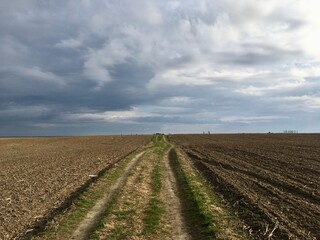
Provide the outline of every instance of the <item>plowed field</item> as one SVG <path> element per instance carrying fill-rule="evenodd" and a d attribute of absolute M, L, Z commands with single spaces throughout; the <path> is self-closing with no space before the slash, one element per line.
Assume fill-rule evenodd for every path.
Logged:
<path fill-rule="evenodd" d="M 172 135 L 169 139 L 181 146 L 181 147 L 193 161 L 195 165 L 211 183 L 215 191 L 219 192 L 244 221 L 250 226 L 249 230 L 256 239 L 266 239 L 269 235 L 277 239 L 320 239 L 320 134 L 236 134 L 234 135 Z"/>
<path fill-rule="evenodd" d="M 42 221 L 47 215 L 53 212 L 55 208 L 59 208 L 64 201 L 80 187 L 86 184 L 93 176 L 141 146 L 149 142 L 151 138 L 150 136 L 109 136 L 107 137 L 74 137 L 50 138 L 0 139 L 0 239 L 11 239 L 30 230 L 38 221 Z"/>

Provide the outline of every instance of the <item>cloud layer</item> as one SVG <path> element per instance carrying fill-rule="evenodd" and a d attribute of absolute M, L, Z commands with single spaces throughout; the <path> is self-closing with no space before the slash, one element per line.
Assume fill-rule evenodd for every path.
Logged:
<path fill-rule="evenodd" d="M 0 135 L 73 135 L 127 133 L 178 132 L 263 132 L 293 129 L 303 132 L 319 132 L 320 106 L 320 32 L 319 1 L 287 0 L 283 1 L 229 0 L 213 1 L 207 0 L 167 1 L 143 0 L 91 1 L 87 0 L 49 1 L 30 0 L 22 1 L 0 1 Z"/>

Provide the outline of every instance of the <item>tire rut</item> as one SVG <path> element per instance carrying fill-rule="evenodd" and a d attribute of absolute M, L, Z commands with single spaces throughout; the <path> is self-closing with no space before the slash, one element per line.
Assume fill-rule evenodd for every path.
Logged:
<path fill-rule="evenodd" d="M 175 175 L 172 167 L 169 163 L 168 155 L 172 148 L 171 147 L 164 157 L 165 173 L 165 183 L 164 181 L 165 187 L 165 191 L 164 196 L 166 200 L 166 206 L 169 220 L 171 221 L 171 225 L 173 226 L 172 231 L 173 239 L 182 240 L 187 240 L 191 239 L 191 238 L 188 232 L 187 227 L 182 215 L 182 205 L 180 199 L 178 195 L 177 183 L 177 179 Z"/>
<path fill-rule="evenodd" d="M 101 218 L 109 203 L 112 199 L 116 195 L 120 188 L 124 186 L 129 175 L 131 171 L 136 165 L 140 160 L 142 156 L 147 152 L 145 151 L 140 153 L 128 164 L 123 173 L 118 179 L 111 187 L 102 199 L 96 203 L 92 210 L 88 213 L 84 220 L 81 222 L 79 226 L 72 235 L 72 239 L 81 240 L 88 239 L 94 228 Z"/>

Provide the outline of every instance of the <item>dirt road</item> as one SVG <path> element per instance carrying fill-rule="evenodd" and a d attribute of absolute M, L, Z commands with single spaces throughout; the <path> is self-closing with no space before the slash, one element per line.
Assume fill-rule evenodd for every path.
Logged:
<path fill-rule="evenodd" d="M 153 138 L 153 143 L 120 163 L 103 176 L 78 199 L 69 210 L 59 215 L 47 226 L 47 230 L 31 239 L 182 239 L 233 239 L 246 239 L 241 229 L 243 225 L 232 217 L 228 211 L 220 207 L 223 205 L 217 201 L 185 156 L 180 152 L 175 150 L 163 135 L 158 135 Z"/>

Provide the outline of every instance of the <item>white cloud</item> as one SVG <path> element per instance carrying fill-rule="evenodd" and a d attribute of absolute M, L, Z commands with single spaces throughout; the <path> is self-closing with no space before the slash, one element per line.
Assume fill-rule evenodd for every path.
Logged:
<path fill-rule="evenodd" d="M 72 38 L 68 38 L 70 39 L 65 39 L 61 41 L 55 45 L 58 48 L 77 48 L 81 46 L 82 46 L 82 42 L 80 40 Z"/>
<path fill-rule="evenodd" d="M 292 67 L 289 71 L 289 75 L 290 73 L 292 77 L 300 79 L 304 79 L 308 77 L 320 77 L 320 63 L 316 62 L 308 62 L 306 63 L 305 63 L 301 66 L 296 66 Z"/>
<path fill-rule="evenodd" d="M 244 123 L 268 123 L 279 118 L 285 121 L 289 113 L 315 113 L 310 117 L 317 120 L 319 115 L 320 67 L 320 18 L 318 12 L 320 2 L 316 0 L 286 0 L 282 1 L 232 0 L 174 0 L 170 1 L 140 0 L 97 1 L 75 0 L 53 2 L 21 1 L 0 2 L 0 85 L 1 96 L 5 96 L 2 104 L 7 107 L 10 101 L 31 105 L 30 111 L 41 111 L 33 108 L 47 102 L 59 105 L 62 112 L 69 112 L 67 121 L 116 123 L 139 122 L 144 118 L 153 121 L 168 121 L 173 127 L 163 125 L 163 129 L 185 131 L 191 128 L 201 132 L 203 128 L 229 126 Z M 7 116 L 14 113 L 3 107 Z"/>
<path fill-rule="evenodd" d="M 306 1 L 301 0 L 297 1 L 296 8 L 299 10 L 295 11 L 301 14 L 306 24 L 302 27 L 294 37 L 294 42 L 298 43 L 305 52 L 311 57 L 320 57 L 320 48 L 319 44 L 320 40 L 320 20 L 318 10 L 320 7 L 320 2 L 316 0 L 312 0 Z"/>
<path fill-rule="evenodd" d="M 203 133 L 204 130 L 207 134 L 207 131 L 211 131 L 211 133 L 218 132 L 220 128 L 221 130 L 221 125 L 219 124 L 199 124 L 193 123 L 188 124 L 182 123 L 176 124 L 172 123 L 174 124 L 168 124 L 161 126 L 160 131 L 161 132 L 169 134 L 172 133 L 176 134 L 197 133 Z"/>
<path fill-rule="evenodd" d="M 193 76 L 194 73 L 189 71 L 184 71 L 187 69 L 170 69 L 158 75 L 150 80 L 147 86 L 150 90 L 165 86 L 176 86 L 180 85 L 195 86 L 201 86 L 212 85 L 213 83 L 210 79 L 202 78 L 199 77 L 195 78 Z"/>
<path fill-rule="evenodd" d="M 107 39 L 106 43 L 100 48 L 90 48 L 86 58 L 84 74 L 97 82 L 100 87 L 113 80 L 109 69 L 118 64 L 124 63 L 129 59 L 145 64 L 151 65 L 155 70 L 156 75 L 149 83 L 149 89 L 165 86 L 185 85 L 190 86 L 203 86 L 215 84 L 212 80 L 219 78 L 245 81 L 263 73 L 276 71 L 284 64 L 293 67 L 296 60 L 292 58 L 293 51 L 303 55 L 299 56 L 299 62 L 306 62 L 319 56 L 314 52 L 312 57 L 308 50 L 310 41 L 317 41 L 317 34 L 308 33 L 309 26 L 317 32 L 316 28 L 318 20 L 313 9 L 310 17 L 306 15 L 311 5 L 299 0 L 295 1 L 289 0 L 281 2 L 277 1 L 219 1 L 214 4 L 210 1 L 197 2 L 193 1 L 182 2 L 178 1 L 161 2 L 140 0 L 133 4 L 129 1 L 120 1 L 119 4 L 125 4 L 127 8 L 119 9 L 118 5 L 110 3 L 102 4 L 92 17 L 89 26 L 93 32 L 87 32 L 87 38 L 98 29 L 99 35 Z M 240 66 L 236 61 L 254 65 L 256 60 L 249 56 L 255 55 L 257 62 L 261 62 L 259 67 Z M 174 63 L 181 61 L 187 56 L 191 56 L 188 63 L 182 63 L 175 68 Z M 269 84 L 273 85 L 273 79 L 269 79 Z M 225 53 L 230 53 L 229 58 Z"/>
<path fill-rule="evenodd" d="M 283 92 L 290 91 L 294 89 L 297 89 L 305 85 L 305 83 L 300 81 L 295 81 L 291 82 L 284 82 L 270 86 L 271 85 L 261 87 L 257 87 L 251 86 L 245 88 L 239 89 L 237 89 L 233 92 L 240 93 L 246 95 L 261 96 L 269 93 Z"/>
<path fill-rule="evenodd" d="M 90 49 L 88 54 L 86 57 L 87 59 L 85 63 L 85 74 L 90 78 L 97 81 L 99 83 L 99 87 L 102 87 L 106 83 L 112 80 L 108 68 L 112 67 L 113 65 L 125 62 L 130 55 L 128 50 L 126 46 L 119 41 L 114 40 L 104 46 L 104 48 L 96 50 L 97 49 Z"/>
<path fill-rule="evenodd" d="M 70 119 L 85 120 L 103 121 L 108 122 L 132 122 L 136 119 L 147 117 L 153 117 L 158 115 L 146 112 L 139 111 L 136 107 L 131 110 L 123 111 L 107 111 L 103 112 L 85 113 L 75 113 L 67 115 L 66 114 L 66 118 Z"/>
<path fill-rule="evenodd" d="M 318 95 L 304 95 L 300 96 L 290 96 L 280 97 L 276 99 L 283 104 L 285 106 L 291 109 L 291 110 L 308 111 L 314 112 L 315 111 L 318 109 L 320 109 L 320 96 Z"/>
<path fill-rule="evenodd" d="M 283 119 L 287 117 L 279 116 L 226 116 L 220 118 L 220 121 L 225 122 L 233 122 L 244 123 L 248 124 L 257 122 L 261 123 L 262 122 L 272 122 L 275 120 Z"/>
<path fill-rule="evenodd" d="M 176 105 L 180 106 L 182 105 L 183 106 L 188 105 L 194 102 L 195 100 L 195 99 L 188 97 L 183 97 L 179 96 L 181 97 L 172 97 L 162 100 L 160 104 L 163 105 L 161 104 L 168 106 L 178 106 Z"/>
<path fill-rule="evenodd" d="M 21 75 L 22 76 L 27 77 L 33 80 L 40 81 L 38 82 L 43 82 L 52 83 L 57 85 L 64 86 L 65 85 L 65 81 L 60 77 L 56 75 L 51 72 L 48 72 L 44 71 L 38 67 L 36 66 L 34 66 L 30 68 L 13 68 L 13 71 Z"/>

